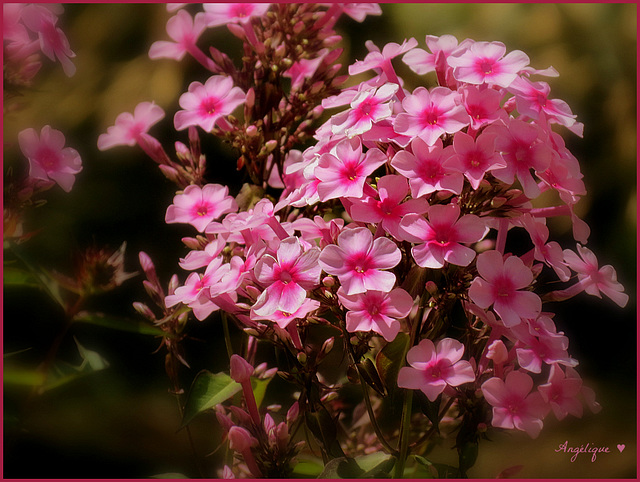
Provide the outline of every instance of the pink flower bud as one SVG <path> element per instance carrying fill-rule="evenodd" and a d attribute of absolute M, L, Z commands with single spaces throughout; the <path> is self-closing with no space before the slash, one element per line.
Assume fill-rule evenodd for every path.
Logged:
<path fill-rule="evenodd" d="M 244 452 L 251 447 L 257 444 L 257 439 L 251 436 L 250 432 L 246 429 L 238 426 L 234 426 L 229 429 L 228 437 L 229 439 L 229 447 L 233 450 L 240 452 Z"/>
<path fill-rule="evenodd" d="M 239 407 L 234 406 L 230 406 L 229 409 L 238 421 L 238 423 L 245 425 L 250 425 L 251 423 L 251 419 L 250 415 L 246 411 Z"/>
<path fill-rule="evenodd" d="M 265 432 L 268 435 L 275 430 L 276 426 L 275 422 L 268 412 L 264 417 L 263 424 Z"/>
<path fill-rule="evenodd" d="M 298 418 L 299 414 L 299 405 L 297 401 L 291 405 L 291 406 L 287 413 L 286 418 L 288 424 L 290 425 Z"/>
<path fill-rule="evenodd" d="M 181 240 L 189 249 L 196 250 L 200 249 L 201 247 L 199 240 L 197 238 L 189 237 L 183 237 Z"/>
<path fill-rule="evenodd" d="M 218 421 L 218 422 L 226 434 L 229 431 L 234 425 L 233 421 L 225 414 L 219 411 L 216 411 L 216 417 Z"/>
<path fill-rule="evenodd" d="M 254 369 L 252 365 L 245 360 L 240 356 L 235 354 L 231 356 L 230 363 L 230 375 L 236 382 L 241 383 L 248 381 L 253 373 Z"/>
<path fill-rule="evenodd" d="M 506 362 L 508 358 L 508 351 L 504 343 L 500 340 L 496 340 L 488 346 L 486 357 L 489 359 L 493 360 L 494 364 L 502 364 Z"/>
<path fill-rule="evenodd" d="M 223 469 L 222 476 L 223 479 L 234 479 L 235 477 L 230 467 L 226 465 L 225 465 Z"/>
<path fill-rule="evenodd" d="M 133 305 L 134 309 L 140 314 L 146 318 L 153 321 L 155 320 L 155 316 L 154 314 L 146 304 L 139 302 L 134 302 Z"/>
<path fill-rule="evenodd" d="M 251 125 L 247 127 L 246 132 L 247 136 L 249 137 L 253 137 L 257 135 L 258 134 L 258 130 L 256 126 L 255 125 Z"/>

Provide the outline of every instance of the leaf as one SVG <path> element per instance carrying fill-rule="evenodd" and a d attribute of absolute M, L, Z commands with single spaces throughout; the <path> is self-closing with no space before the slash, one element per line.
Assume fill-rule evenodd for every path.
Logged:
<path fill-rule="evenodd" d="M 423 414 L 426 415 L 433 425 L 438 433 L 440 433 L 439 428 L 440 417 L 439 415 L 440 405 L 441 407 L 442 393 L 437 397 L 435 401 L 430 401 L 424 393 L 420 391 L 417 391 L 413 394 L 416 396 Z"/>
<path fill-rule="evenodd" d="M 376 358 L 376 363 L 377 371 L 388 392 L 393 392 L 397 387 L 397 378 L 399 370 L 404 364 L 406 353 L 408 349 L 409 337 L 406 333 L 398 333 L 395 339 L 384 347 L 378 354 Z"/>
<path fill-rule="evenodd" d="M 305 419 L 306 425 L 321 445 L 326 453 L 331 458 L 346 457 L 337 439 L 337 432 L 334 421 L 328 411 L 321 405 L 318 411 L 305 411 Z"/>
<path fill-rule="evenodd" d="M 197 374 L 192 384 L 184 409 L 184 413 L 181 428 L 185 427 L 188 424 L 199 414 L 208 409 L 227 400 L 241 390 L 241 385 L 233 380 L 227 373 L 221 373 L 213 374 L 207 370 L 203 370 Z"/>
<path fill-rule="evenodd" d="M 433 463 L 427 459 L 421 456 L 413 455 L 414 459 L 419 463 L 429 469 L 429 471 L 433 478 L 460 478 L 460 472 L 458 468 L 454 467 L 444 464 L 437 463 Z"/>
<path fill-rule="evenodd" d="M 356 364 L 359 368 L 360 373 L 367 384 L 373 388 L 378 394 L 384 397 L 387 393 L 384 385 L 377 371 L 375 366 L 370 358 L 365 358 L 363 362 Z"/>
<path fill-rule="evenodd" d="M 359 478 L 364 472 L 352 458 L 348 458 L 343 456 L 344 457 L 335 458 L 329 461 L 322 472 L 318 477 L 320 479 L 348 479 Z"/>
<path fill-rule="evenodd" d="M 97 352 L 87 349 L 79 343 L 77 339 L 74 336 L 74 341 L 75 341 L 83 361 L 79 368 L 79 369 L 83 371 L 87 371 L 86 368 L 88 367 L 90 371 L 96 371 L 104 369 L 108 367 L 109 363 L 100 355 Z"/>
<path fill-rule="evenodd" d="M 141 321 L 134 320 L 110 316 L 100 313 L 94 313 L 82 312 L 74 317 L 74 322 L 91 324 L 117 330 L 147 335 L 160 336 L 166 336 L 166 333 L 160 328 Z"/>
<path fill-rule="evenodd" d="M 40 386 L 45 382 L 45 377 L 43 373 L 39 371 L 31 369 L 18 367 L 10 367 L 5 364 L 3 368 L 3 383 L 7 385 L 36 386 Z"/>
<path fill-rule="evenodd" d="M 97 352 L 87 349 L 74 338 L 80 355 L 82 359 L 81 365 L 76 366 L 65 362 L 59 362 L 55 364 L 51 372 L 47 376 L 41 391 L 48 391 L 63 385 L 74 381 L 89 374 L 105 369 L 110 366 L 108 362 Z"/>
<path fill-rule="evenodd" d="M 390 476 L 389 473 L 396 463 L 396 458 L 383 452 L 376 452 L 378 453 L 369 454 L 356 457 L 356 461 L 359 467 L 366 471 L 359 478 L 386 478 Z"/>
<path fill-rule="evenodd" d="M 466 476 L 466 472 L 474 465 L 477 459 L 478 455 L 478 442 L 466 442 L 459 450 L 459 468 L 461 476 Z"/>
<path fill-rule="evenodd" d="M 30 272 L 13 267 L 4 266 L 3 271 L 3 286 L 20 286 L 39 287 L 39 283 L 37 278 Z"/>
<path fill-rule="evenodd" d="M 313 460 L 305 459 L 297 463 L 293 469 L 292 477 L 297 478 L 316 478 L 320 476 L 324 468 L 323 463 L 317 460 Z"/>
<path fill-rule="evenodd" d="M 267 387 L 272 379 L 271 378 L 265 379 L 259 379 L 255 377 L 251 377 L 251 381 L 252 389 L 257 406 L 260 407 L 266 393 Z"/>

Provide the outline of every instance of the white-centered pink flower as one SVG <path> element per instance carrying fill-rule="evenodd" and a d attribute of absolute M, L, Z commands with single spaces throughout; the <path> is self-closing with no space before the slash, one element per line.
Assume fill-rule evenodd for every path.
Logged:
<path fill-rule="evenodd" d="M 321 201 L 342 197 L 353 197 L 358 198 L 362 197 L 366 178 L 387 161 L 387 157 L 383 152 L 376 148 L 369 149 L 366 154 L 362 152 L 362 145 L 361 140 L 357 137 L 352 139 L 346 139 L 337 144 L 329 153 L 323 153 L 313 174 L 319 179 L 317 190 Z"/>
<path fill-rule="evenodd" d="M 549 407 L 538 392 L 530 393 L 533 386 L 533 381 L 529 375 L 518 371 L 512 371 L 507 375 L 505 380 L 495 377 L 488 380 L 482 384 L 481 389 L 486 400 L 493 408 L 492 426 L 500 428 L 515 429 L 527 432 L 533 438 L 537 438 L 543 426 L 542 420 L 548 412 Z"/>
<path fill-rule="evenodd" d="M 490 134 L 482 133 L 474 139 L 469 134 L 462 132 L 458 132 L 454 135 L 453 144 L 453 148 L 456 154 L 450 159 L 451 166 L 463 174 L 469 181 L 473 189 L 478 189 L 480 183 L 487 172 L 506 167 L 506 163 L 495 149 L 495 137 Z"/>
<path fill-rule="evenodd" d="M 240 88 L 234 86 L 231 77 L 220 75 L 214 75 L 207 80 L 204 85 L 197 81 L 190 84 L 188 91 L 180 96 L 179 104 L 182 109 L 175 114 L 174 121 L 176 130 L 181 130 L 191 126 L 199 126 L 208 133 L 223 117 L 232 113 L 234 109 L 245 101 L 246 95 Z"/>
<path fill-rule="evenodd" d="M 153 59 L 162 58 L 168 58 L 180 61 L 188 52 L 193 51 L 199 37 L 206 28 L 205 14 L 201 13 L 196 14 L 194 18 L 185 10 L 179 10 L 178 13 L 167 21 L 166 30 L 173 42 L 167 41 L 157 41 L 152 44 L 149 51 L 149 58 Z"/>
<path fill-rule="evenodd" d="M 173 200 L 173 204 L 167 208 L 165 219 L 166 223 L 187 223 L 192 225 L 200 232 L 204 232 L 207 225 L 224 214 L 237 211 L 238 207 L 234 198 L 228 195 L 228 186 L 224 186 L 217 184 L 208 184 L 203 187 L 192 185 L 188 186 L 182 193 L 175 196 Z"/>
<path fill-rule="evenodd" d="M 409 136 L 419 136 L 430 146 L 434 145 L 437 139 L 445 133 L 453 134 L 469 124 L 471 120 L 465 109 L 460 103 L 460 94 L 445 87 L 435 87 L 430 91 L 423 87 L 417 87 L 412 94 L 405 97 L 402 101 L 403 112 L 399 113 L 394 120 L 393 127 L 397 133 Z"/>
<path fill-rule="evenodd" d="M 75 177 L 82 169 L 82 161 L 78 152 L 70 147 L 65 147 L 65 138 L 63 132 L 53 129 L 47 125 L 42 128 L 39 136 L 33 128 L 22 130 L 18 135 L 19 144 L 22 152 L 27 158 L 29 162 L 29 176 L 35 179 L 55 181 L 64 191 L 69 192 L 72 188 L 75 181 Z"/>
<path fill-rule="evenodd" d="M 587 248 L 578 244 L 577 247 L 577 254 L 570 250 L 564 250 L 564 259 L 567 265 L 578 274 L 579 285 L 586 293 L 600 298 L 602 292 L 617 304 L 622 307 L 626 306 L 629 296 L 623 292 L 625 288 L 617 280 L 617 275 L 615 269 L 610 265 L 606 265 L 600 268 L 598 266 L 598 261 L 594 253 Z"/>
<path fill-rule="evenodd" d="M 455 204 L 431 206 L 427 212 L 428 220 L 417 214 L 409 214 L 405 216 L 400 224 L 400 233 L 404 239 L 416 244 L 412 249 L 412 254 L 419 266 L 431 268 L 442 268 L 445 262 L 461 266 L 467 266 L 475 259 L 476 251 L 462 244 L 474 243 L 481 240 L 485 235 L 488 229 L 483 221 L 477 216 L 469 214 L 460 217 L 460 207 Z"/>
<path fill-rule="evenodd" d="M 461 193 L 464 181 L 463 175 L 454 163 L 452 157 L 455 153 L 452 146 L 443 147 L 441 139 L 437 139 L 431 147 L 423 139 L 416 137 L 411 142 L 410 146 L 411 152 L 407 150 L 401 150 L 393 158 L 390 165 L 409 180 L 411 195 L 415 198 L 423 197 L 436 191 L 447 191 L 457 194 Z"/>
<path fill-rule="evenodd" d="M 407 292 L 400 288 L 395 288 L 389 292 L 370 290 L 362 293 L 347 295 L 342 288 L 338 290 L 338 297 L 343 306 L 349 310 L 346 315 L 346 327 L 349 332 L 360 331 L 364 332 L 373 331 L 383 336 L 386 341 L 392 342 L 400 330 L 400 324 L 397 320 L 406 317 L 409 313 L 413 305 L 413 300 Z"/>
<path fill-rule="evenodd" d="M 379 200 L 369 196 L 364 199 L 354 200 L 350 210 L 351 217 L 356 221 L 370 223 L 381 223 L 384 230 L 396 238 L 400 239 L 398 228 L 403 217 L 409 214 L 421 214 L 427 211 L 428 203 L 425 199 L 410 199 L 403 203 L 409 191 L 408 179 L 398 175 L 387 175 L 379 179 L 377 186 Z"/>
<path fill-rule="evenodd" d="M 392 290 L 397 277 L 389 271 L 382 271 L 394 267 L 400 262 L 402 255 L 396 244 L 388 238 L 382 237 L 374 239 L 368 228 L 360 227 L 358 228 L 346 229 L 337 237 L 337 245 L 329 245 L 324 248 L 319 259 L 319 264 L 326 273 L 337 276 L 346 294 L 351 295 L 365 292 L 369 290 L 388 292 Z"/>
<path fill-rule="evenodd" d="M 398 375 L 398 386 L 402 388 L 421 390 L 427 396 L 430 401 L 434 401 L 444 391 L 447 386 L 455 387 L 475 380 L 474 370 L 469 362 L 461 359 L 464 353 L 464 344 L 452 338 L 444 338 L 435 344 L 429 339 L 422 339 L 418 345 L 411 348 L 407 354 L 407 361 L 410 366 L 401 368 Z"/>
<path fill-rule="evenodd" d="M 262 317 L 271 315 L 278 310 L 289 314 L 297 312 L 301 307 L 307 297 L 307 292 L 319 286 L 321 268 L 318 262 L 320 251 L 317 247 L 303 251 L 303 247 L 298 238 L 292 236 L 281 241 L 275 256 L 265 254 L 255 265 L 254 274 L 258 282 L 266 287 L 251 310 Z"/>
<path fill-rule="evenodd" d="M 519 72 L 529 64 L 529 58 L 524 52 L 517 50 L 511 52 L 505 56 L 506 46 L 500 42 L 474 42 L 465 50 L 459 50 L 447 59 L 448 63 L 453 69 L 453 74 L 456 80 L 473 84 L 481 84 L 486 83 L 493 84 L 507 88 L 513 81 Z"/>
<path fill-rule="evenodd" d="M 486 309 L 492 306 L 506 327 L 512 327 L 519 324 L 523 318 L 528 319 L 534 319 L 540 314 L 542 305 L 540 297 L 531 291 L 526 291 L 533 281 L 533 274 L 517 256 L 510 256 L 505 260 L 500 252 L 492 250 L 478 255 L 476 262 L 479 277 L 474 279 L 469 289 L 469 296 L 472 301 L 481 308 Z"/>
<path fill-rule="evenodd" d="M 119 114 L 116 118 L 114 125 L 107 128 L 107 132 L 98 137 L 97 145 L 100 150 L 105 150 L 120 145 L 125 145 L 132 146 L 137 143 L 141 135 L 147 133 L 151 127 L 163 118 L 165 114 L 162 108 L 152 102 L 141 102 L 135 108 L 133 114 L 127 112 Z"/>

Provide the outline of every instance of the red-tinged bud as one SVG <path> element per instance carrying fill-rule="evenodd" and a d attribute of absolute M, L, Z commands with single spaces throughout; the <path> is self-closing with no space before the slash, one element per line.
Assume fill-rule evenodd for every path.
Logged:
<path fill-rule="evenodd" d="M 279 423 L 274 432 L 276 443 L 279 448 L 283 453 L 285 451 L 289 441 L 289 433 L 287 425 L 283 422 Z"/>
<path fill-rule="evenodd" d="M 342 41 L 342 37 L 339 35 L 334 35 L 326 38 L 325 38 L 323 43 L 325 48 L 326 47 L 331 47 L 335 45 L 336 45 Z"/>
<path fill-rule="evenodd" d="M 258 130 L 256 126 L 255 125 L 251 125 L 247 127 L 245 131 L 247 136 L 250 137 L 256 137 L 258 134 Z"/>
<path fill-rule="evenodd" d="M 299 405 L 297 401 L 291 405 L 291 406 L 287 413 L 286 418 L 287 424 L 291 425 L 292 424 L 296 421 L 299 415 Z"/>
<path fill-rule="evenodd" d="M 229 466 L 225 465 L 222 472 L 222 478 L 225 479 L 235 479 L 235 476 Z"/>
<path fill-rule="evenodd" d="M 151 321 L 155 321 L 156 319 L 155 315 L 147 305 L 143 303 L 139 302 L 134 302 L 133 305 L 134 309 L 140 314 L 146 318 Z"/>
<path fill-rule="evenodd" d="M 299 21 L 293 26 L 293 30 L 295 34 L 298 34 L 302 32 L 305 28 L 305 24 L 303 21 Z"/>
<path fill-rule="evenodd" d="M 147 280 L 143 280 L 143 286 L 150 298 L 152 298 L 155 303 L 159 305 L 164 306 L 164 294 L 158 292 L 158 287 Z"/>
<path fill-rule="evenodd" d="M 252 365 L 248 363 L 245 359 L 238 355 L 236 354 L 231 356 L 230 363 L 230 375 L 236 382 L 241 383 L 249 381 L 254 371 L 254 369 Z"/>
<path fill-rule="evenodd" d="M 335 278 L 331 276 L 327 276 L 323 278 L 322 281 L 323 286 L 330 288 L 334 286 L 335 286 L 336 282 Z"/>
<path fill-rule="evenodd" d="M 331 51 L 323 58 L 322 63 L 327 66 L 332 64 L 339 58 L 343 51 L 342 47 Z"/>
<path fill-rule="evenodd" d="M 149 280 L 154 282 L 158 280 L 154 264 L 149 255 L 142 251 L 139 254 L 139 261 L 142 268 L 146 275 Z"/>
<path fill-rule="evenodd" d="M 275 422 L 271 416 L 270 414 L 266 413 L 264 417 L 263 424 L 263 425 L 265 432 L 268 436 L 271 436 L 271 433 L 275 431 L 276 426 Z"/>
<path fill-rule="evenodd" d="M 243 41 L 246 37 L 245 31 L 242 26 L 238 24 L 229 23 L 228 22 L 227 27 L 232 34 Z"/>
<path fill-rule="evenodd" d="M 235 406 L 229 406 L 229 410 L 234 416 L 238 421 L 239 424 L 250 426 L 251 422 L 251 418 L 249 414 L 243 409 L 239 407 Z"/>
<path fill-rule="evenodd" d="M 175 148 L 177 156 L 183 161 L 188 159 L 191 153 L 188 147 L 183 143 L 179 141 L 175 141 Z"/>
<path fill-rule="evenodd" d="M 257 300 L 261 293 L 261 291 L 257 288 L 253 286 L 249 285 L 245 288 L 246 293 L 253 301 Z"/>
<path fill-rule="evenodd" d="M 179 179 L 179 175 L 178 171 L 174 168 L 170 166 L 162 164 L 159 167 L 159 168 L 165 176 L 165 177 L 171 181 L 177 183 L 175 184 L 180 184 Z"/>
<path fill-rule="evenodd" d="M 184 312 L 180 314 L 177 319 L 180 324 L 185 325 L 188 320 L 189 312 Z"/>
<path fill-rule="evenodd" d="M 433 295 L 437 294 L 438 290 L 438 287 L 436 283 L 432 281 L 427 281 L 425 285 L 425 289 L 429 294 Z"/>
<path fill-rule="evenodd" d="M 168 289 L 169 296 L 170 295 L 174 295 L 175 291 L 179 286 L 180 285 L 178 276 L 175 274 L 173 274 L 169 282 Z"/>
<path fill-rule="evenodd" d="M 257 439 L 254 438 L 247 429 L 237 426 L 232 426 L 229 430 L 228 436 L 230 444 L 229 445 L 231 449 L 242 453 L 253 446 L 257 445 Z"/>
<path fill-rule="evenodd" d="M 325 82 L 321 81 L 320 81 L 313 83 L 310 89 L 310 93 L 312 94 L 316 94 L 320 92 L 326 85 Z"/>
<path fill-rule="evenodd" d="M 199 250 L 201 247 L 200 241 L 196 238 L 190 237 L 183 237 L 181 240 L 185 245 L 187 247 L 190 249 L 195 250 Z"/>
<path fill-rule="evenodd" d="M 229 431 L 234 425 L 233 421 L 225 414 L 219 411 L 216 411 L 216 417 L 225 434 L 229 432 Z"/>
<path fill-rule="evenodd" d="M 266 379 L 271 378 L 276 374 L 278 370 L 277 367 L 275 367 L 265 371 L 261 377 L 262 379 Z"/>

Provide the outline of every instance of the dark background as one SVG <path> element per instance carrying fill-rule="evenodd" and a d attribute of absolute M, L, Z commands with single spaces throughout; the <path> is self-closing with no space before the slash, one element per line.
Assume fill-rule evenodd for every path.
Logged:
<path fill-rule="evenodd" d="M 521 477 L 636 477 L 636 6 L 631 4 L 384 4 L 382 17 L 369 17 L 362 25 L 344 17 L 337 26 L 344 39 L 344 65 L 366 56 L 365 41 L 371 39 L 379 46 L 414 36 L 424 49 L 424 35 L 452 34 L 461 39 L 503 41 L 509 50 L 520 49 L 529 54 L 533 68 L 556 67 L 561 77 L 548 79 L 553 97 L 566 100 L 585 127 L 584 139 L 563 131 L 568 147 L 581 163 L 588 194 L 578 205 L 578 213 L 593 229 L 588 243 L 602 265 L 612 263 L 631 298 L 626 308 L 583 294 L 568 302 L 552 305 L 557 326 L 570 337 L 570 354 L 580 360 L 579 371 L 604 408 L 600 414 L 558 422 L 549 414 L 541 438 L 532 441 L 524 434 L 500 434 L 481 444 L 479 461 L 469 474 L 475 477 L 494 477 L 507 466 L 525 464 Z M 72 78 L 65 77 L 60 66 L 46 61 L 33 90 L 24 95 L 24 110 L 4 116 L 4 166 L 25 162 L 14 144 L 18 131 L 47 124 L 66 133 L 67 144 L 81 152 L 84 168 L 69 195 L 56 188 L 47 193 L 48 204 L 28 214 L 27 227 L 43 231 L 24 247 L 44 267 L 67 273 L 71 270 L 73 252 L 93 244 L 115 248 L 127 241 L 127 271 L 138 271 L 137 253 L 144 250 L 152 257 L 165 284 L 174 272 L 185 278 L 176 261 L 187 253 L 179 238 L 195 234 L 187 225 L 165 225 L 163 216 L 176 191 L 138 148 L 117 148 L 104 152 L 97 151 L 96 140 L 122 111 L 132 112 L 137 102 L 155 100 L 168 114 L 152 131 L 170 153 L 174 141 L 186 141 L 186 132 L 175 133 L 172 126 L 178 98 L 192 80 L 204 81 L 208 76 L 194 61 L 148 60 L 147 53 L 153 40 L 166 39 L 165 24 L 170 15 L 162 5 L 68 4 L 60 22 L 76 54 L 77 74 Z M 173 472 L 199 476 L 184 430 L 178 431 L 180 420 L 175 399 L 169 393 L 161 354 L 154 354 L 158 339 L 78 324 L 65 338 L 58 357 L 78 364 L 74 338 L 109 361 L 109 368 L 25 402 L 25 391 L 4 387 L 4 476 L 10 478 L 103 478 L 142 477 Z M 26 365 L 39 363 L 64 321 L 56 306 L 39 291 L 4 288 L 4 353 L 30 348 L 18 357 Z M 186 387 L 200 369 L 227 370 L 219 320 L 213 317 L 202 324 L 194 320 L 186 352 L 193 369 L 182 372 Z M 139 275 L 114 291 L 94 299 L 94 309 L 136 319 L 132 301 L 147 301 Z M 223 145 L 202 139 L 211 169 L 209 181 L 230 185 L 234 195 L 244 179 L 235 170 L 235 157 Z M 216 418 L 204 415 L 192 425 L 200 464 L 208 476 L 213 476 L 217 455 L 206 457 L 221 442 Z M 567 439 L 570 445 L 608 445 L 616 452 L 590 463 L 584 455 L 574 463 L 554 450 Z M 200 40 L 228 53 L 238 52 L 239 42 L 222 27 L 207 32 Z M 565 248 L 575 248 L 569 223 L 551 223 L 552 237 Z M 419 86 L 420 79 L 395 61 L 408 86 Z M 441 450 L 443 459 L 455 455 L 450 443 Z M 619 442 L 627 445 L 622 455 L 614 448 Z"/>

